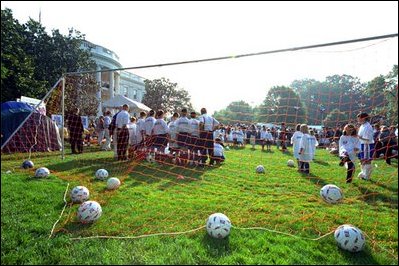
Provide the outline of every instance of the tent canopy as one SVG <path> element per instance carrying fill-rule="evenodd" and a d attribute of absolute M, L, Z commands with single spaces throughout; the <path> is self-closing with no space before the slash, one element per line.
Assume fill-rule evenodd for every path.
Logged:
<path fill-rule="evenodd" d="M 118 108 L 125 104 L 129 105 L 129 111 L 132 112 L 150 111 L 152 109 L 147 106 L 139 102 L 133 100 L 127 97 L 120 95 L 115 95 L 112 99 L 105 101 L 102 106 L 104 107 L 111 108 Z"/>

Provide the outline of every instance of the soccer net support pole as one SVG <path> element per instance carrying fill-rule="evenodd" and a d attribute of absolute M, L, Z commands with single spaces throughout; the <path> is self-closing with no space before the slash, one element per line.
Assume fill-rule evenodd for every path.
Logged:
<path fill-rule="evenodd" d="M 61 155 L 63 161 L 65 158 L 65 142 L 64 133 L 65 115 L 65 104 L 64 106 L 65 100 L 65 75 L 63 75 L 62 78 L 62 100 L 61 104 L 62 110 L 62 125 L 61 132 L 62 144 Z"/>
<path fill-rule="evenodd" d="M 23 121 L 17 128 L 9 137 L 3 144 L 1 147 L 2 150 L 12 138 L 20 129 L 32 115 L 38 108 L 43 102 L 44 100 L 48 98 L 48 97 L 51 93 L 57 86 L 62 79 L 63 78 L 60 78 L 47 93 L 35 107 Z"/>

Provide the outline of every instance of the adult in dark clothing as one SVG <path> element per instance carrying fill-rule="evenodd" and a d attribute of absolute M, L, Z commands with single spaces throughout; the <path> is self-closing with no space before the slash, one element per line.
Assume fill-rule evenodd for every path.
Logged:
<path fill-rule="evenodd" d="M 82 136 L 84 131 L 83 126 L 83 124 L 80 116 L 79 115 L 79 111 L 81 111 L 77 108 L 74 108 L 72 112 L 67 118 L 67 126 L 69 131 L 70 137 L 70 142 L 71 146 L 72 154 L 82 153 L 83 151 L 83 138 Z M 77 147 L 77 152 L 76 150 Z"/>

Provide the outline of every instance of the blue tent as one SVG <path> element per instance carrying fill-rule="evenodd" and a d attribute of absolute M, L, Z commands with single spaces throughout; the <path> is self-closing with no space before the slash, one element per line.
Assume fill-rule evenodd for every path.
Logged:
<path fill-rule="evenodd" d="M 59 132 L 54 122 L 52 122 L 50 118 L 37 112 L 33 107 L 26 103 L 13 101 L 9 101 L 1 104 L 1 146 L 21 124 L 32 111 L 34 112 L 25 123 L 12 138 L 8 141 L 6 146 L 2 150 L 2 152 L 28 152 L 29 150 L 34 151 L 44 151 L 59 150 L 60 147 L 59 142 Z"/>
<path fill-rule="evenodd" d="M 9 137 L 32 111 L 34 108 L 29 105 L 29 104 L 21 102 L 9 101 L 1 104 L 1 132 L 2 136 L 1 141 L 1 145 L 3 145 L 3 142 L 7 140 Z"/>

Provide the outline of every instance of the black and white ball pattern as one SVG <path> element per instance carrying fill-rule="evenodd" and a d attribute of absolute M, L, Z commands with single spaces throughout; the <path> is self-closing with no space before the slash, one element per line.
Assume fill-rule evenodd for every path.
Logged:
<path fill-rule="evenodd" d="M 327 202 L 331 204 L 335 204 L 341 201 L 343 197 L 343 194 L 340 188 L 335 185 L 331 184 L 330 184 L 323 186 L 321 190 L 320 191 L 320 196 Z"/>
<path fill-rule="evenodd" d="M 89 191 L 86 187 L 82 186 L 77 186 L 73 188 L 70 195 L 73 203 L 81 203 L 88 200 L 90 195 Z"/>
<path fill-rule="evenodd" d="M 231 227 L 231 223 L 228 217 L 225 215 L 221 213 L 215 213 L 211 215 L 210 215 L 207 221 L 206 226 L 207 231 L 210 236 L 214 238 L 224 238 L 228 236 L 230 232 Z"/>
<path fill-rule="evenodd" d="M 96 179 L 98 179 L 103 181 L 107 179 L 109 174 L 108 175 L 108 171 L 104 169 L 99 169 L 97 170 L 95 175 Z"/>
<path fill-rule="evenodd" d="M 48 177 L 50 173 L 49 169 L 48 169 L 45 167 L 41 167 L 37 169 L 35 173 L 35 177 L 39 178 Z"/>
<path fill-rule="evenodd" d="M 99 203 L 95 201 L 87 201 L 85 202 L 84 202 L 79 206 L 77 215 L 80 222 L 83 223 L 91 223 L 97 220 L 101 217 L 102 211 L 102 209 Z"/>
<path fill-rule="evenodd" d="M 25 169 L 32 168 L 34 167 L 34 163 L 30 160 L 26 160 L 22 163 L 21 167 Z"/>
<path fill-rule="evenodd" d="M 335 230 L 334 237 L 339 247 L 345 250 L 352 252 L 358 252 L 364 249 L 365 244 L 366 242 L 365 237 L 362 231 L 358 228 L 352 225 L 348 224 L 345 224 L 340 226 Z"/>
<path fill-rule="evenodd" d="M 256 172 L 259 173 L 265 173 L 265 169 L 263 165 L 258 165 L 256 168 Z"/>

